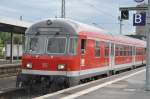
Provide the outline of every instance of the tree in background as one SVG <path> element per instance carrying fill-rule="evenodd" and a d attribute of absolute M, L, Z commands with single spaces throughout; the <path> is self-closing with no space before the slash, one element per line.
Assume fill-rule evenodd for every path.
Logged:
<path fill-rule="evenodd" d="M 3 33 L 5 32 L 0 32 L 0 37 L 1 43 L 0 44 L 4 46 L 7 41 L 9 42 L 10 40 L 10 33 L 5 33 L 7 32 Z"/>
<path fill-rule="evenodd" d="M 4 50 L 5 44 L 7 44 L 11 42 L 11 41 L 10 37 L 11 39 L 11 33 L 5 32 L 0 32 L 0 58 L 4 58 L 4 53 L 2 53 L 3 48 Z M 16 44 L 22 44 L 22 36 L 19 34 L 14 34 L 13 37 L 13 43 Z"/>
<path fill-rule="evenodd" d="M 16 35 L 18 34 L 14 35 L 14 44 L 22 44 L 22 39 L 21 35 Z"/>
<path fill-rule="evenodd" d="M 3 46 L 7 43 L 8 43 L 12 42 L 10 41 L 11 39 L 10 40 L 11 36 L 10 38 L 11 34 L 10 33 L 4 32 L 0 32 L 0 44 L 4 45 Z M 22 43 L 22 39 L 21 41 L 22 38 L 21 35 L 17 34 L 14 34 L 13 39 L 13 43 L 16 44 L 21 44 Z"/>

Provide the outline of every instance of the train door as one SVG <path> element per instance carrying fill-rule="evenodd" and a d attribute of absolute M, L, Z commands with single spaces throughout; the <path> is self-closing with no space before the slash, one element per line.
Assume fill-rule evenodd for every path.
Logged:
<path fill-rule="evenodd" d="M 132 47 L 132 57 L 133 61 L 132 62 L 135 67 L 135 63 L 136 51 L 136 47 Z"/>
<path fill-rule="evenodd" d="M 109 63 L 109 69 L 112 70 L 114 65 L 114 58 L 115 60 L 114 54 L 114 50 L 115 46 L 114 48 L 114 43 L 110 43 L 110 49 L 109 54 L 110 52 L 109 56 L 110 54 Z"/>
<path fill-rule="evenodd" d="M 87 40 L 85 39 L 81 39 L 81 47 L 80 52 L 81 50 L 81 55 L 80 66 L 85 66 L 85 58 L 86 50 L 86 46 Z M 81 70 L 81 67 L 80 68 Z"/>

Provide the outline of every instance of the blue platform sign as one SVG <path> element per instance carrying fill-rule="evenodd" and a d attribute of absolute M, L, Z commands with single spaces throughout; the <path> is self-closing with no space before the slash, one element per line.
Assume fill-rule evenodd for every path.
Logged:
<path fill-rule="evenodd" d="M 145 26 L 146 22 L 146 13 L 136 13 L 138 14 L 134 14 L 133 17 L 133 26 Z"/>

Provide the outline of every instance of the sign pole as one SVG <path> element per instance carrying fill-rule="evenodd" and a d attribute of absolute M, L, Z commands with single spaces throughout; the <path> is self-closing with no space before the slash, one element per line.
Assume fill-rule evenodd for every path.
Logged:
<path fill-rule="evenodd" d="M 149 91 L 150 91 L 150 0 L 148 0 L 148 10 L 147 23 L 147 55 L 146 68 L 146 90 Z"/>

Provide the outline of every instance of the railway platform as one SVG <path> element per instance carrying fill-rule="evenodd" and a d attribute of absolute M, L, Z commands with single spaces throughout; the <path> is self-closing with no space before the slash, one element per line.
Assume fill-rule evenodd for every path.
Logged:
<path fill-rule="evenodd" d="M 17 63 L 12 63 L 0 64 L 0 78 L 8 77 L 17 75 L 17 74 L 20 70 L 21 63 L 19 62 L 15 62 Z"/>
<path fill-rule="evenodd" d="M 0 65 L 1 67 L 6 64 L 13 64 L 17 64 L 21 63 L 21 60 L 13 60 L 13 62 L 11 63 L 10 60 L 0 59 Z"/>
<path fill-rule="evenodd" d="M 9 64 L 0 64 L 0 68 L 6 68 L 9 67 L 7 68 L 12 67 L 20 66 L 22 64 L 20 63 L 11 63 L 13 64 L 7 63 Z"/>
<path fill-rule="evenodd" d="M 144 68 L 130 71 L 126 73 L 124 73 L 110 77 L 102 79 L 85 84 L 74 87 L 67 89 L 43 96 L 36 98 L 37 99 L 149 99 L 150 97 L 150 92 L 145 91 L 145 66 Z"/>
<path fill-rule="evenodd" d="M 0 93 L 4 90 L 12 88 L 15 88 L 16 86 L 16 76 L 10 76 L 12 77 L 8 77 L 4 78 L 6 77 L 0 78 Z"/>
<path fill-rule="evenodd" d="M 84 92 L 82 91 L 75 95 L 77 96 L 77 95 L 79 96 L 75 99 L 149 99 L 150 97 L 150 92 L 145 91 L 145 71 L 138 74 L 133 76 L 126 79 L 121 80 L 117 82 L 111 84 L 97 90 L 93 91 L 90 92 L 85 94 L 80 95 L 78 94 Z M 67 97 L 62 98 L 64 99 L 67 99 L 68 95 Z"/>

